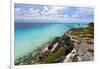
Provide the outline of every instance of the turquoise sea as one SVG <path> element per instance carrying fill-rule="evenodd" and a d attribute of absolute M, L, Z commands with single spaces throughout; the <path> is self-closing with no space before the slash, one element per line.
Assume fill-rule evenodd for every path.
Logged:
<path fill-rule="evenodd" d="M 15 22 L 15 35 L 14 33 L 15 37 L 15 57 L 13 58 L 17 59 L 22 56 L 23 56 L 28 53 L 34 50 L 43 44 L 47 42 L 52 41 L 55 37 L 63 35 L 64 33 L 65 32 L 72 28 L 86 27 L 87 26 L 85 23 L 85 26 L 82 22 L 82 24 L 78 23 L 32 23 L 28 22 L 30 23 L 20 22 Z"/>

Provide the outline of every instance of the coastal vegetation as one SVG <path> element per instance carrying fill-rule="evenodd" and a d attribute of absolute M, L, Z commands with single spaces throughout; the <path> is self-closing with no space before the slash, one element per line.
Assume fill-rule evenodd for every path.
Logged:
<path fill-rule="evenodd" d="M 58 58 L 64 55 L 64 49 L 62 48 L 61 47 L 58 51 L 47 57 L 44 61 L 44 63 L 51 63 Z"/>

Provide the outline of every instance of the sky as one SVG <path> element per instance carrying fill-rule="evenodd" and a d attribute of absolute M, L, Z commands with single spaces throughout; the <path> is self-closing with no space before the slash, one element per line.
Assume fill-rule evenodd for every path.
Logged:
<path fill-rule="evenodd" d="M 68 22 L 73 23 L 85 23 L 83 22 L 88 23 L 94 21 L 94 10 L 93 8 L 85 7 L 78 7 L 64 6 L 60 6 L 48 5 L 44 5 L 28 4 L 20 4 L 16 3 L 15 6 L 14 13 L 15 21 L 18 22 L 28 22 L 39 23 L 37 22 L 42 23 L 49 23 L 47 22 L 54 23 L 70 23 Z"/>

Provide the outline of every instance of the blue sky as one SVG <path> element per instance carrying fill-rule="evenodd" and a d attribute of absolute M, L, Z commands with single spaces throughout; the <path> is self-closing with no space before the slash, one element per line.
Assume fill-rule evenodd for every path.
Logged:
<path fill-rule="evenodd" d="M 70 22 L 75 23 L 79 22 L 81 23 L 88 22 L 86 23 L 94 21 L 94 10 L 93 8 L 79 7 L 62 6 L 45 5 L 28 4 L 17 4 L 19 3 L 15 4 L 15 11 L 14 9 L 15 15 L 15 21 L 21 22 L 19 21 L 32 22 L 39 22 L 43 23 L 41 22 L 45 23 L 52 22 L 59 23 L 57 22 L 64 23 Z"/>

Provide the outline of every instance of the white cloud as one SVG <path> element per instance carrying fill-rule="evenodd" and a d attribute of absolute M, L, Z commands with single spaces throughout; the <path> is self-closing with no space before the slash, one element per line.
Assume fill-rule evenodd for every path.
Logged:
<path fill-rule="evenodd" d="M 55 21 L 62 22 L 60 21 L 64 22 L 68 22 L 73 21 L 73 22 L 82 21 L 86 21 L 90 19 L 79 19 L 80 15 L 84 15 L 84 13 L 85 13 L 89 14 L 90 12 L 90 14 L 93 13 L 93 10 L 88 8 L 87 9 L 85 8 L 77 8 L 77 13 L 75 10 L 75 14 L 72 14 L 72 16 L 68 16 L 68 14 L 63 15 L 59 14 L 59 11 L 61 11 L 66 7 L 59 7 L 49 6 L 51 7 L 44 6 L 42 12 L 40 9 L 28 8 L 27 10 L 19 8 L 15 8 L 15 19 L 20 19 L 24 20 L 22 19 L 27 20 L 44 20 Z"/>
<path fill-rule="evenodd" d="M 15 19 L 32 19 L 33 18 L 40 17 L 39 12 L 38 8 L 37 10 L 36 10 L 32 8 L 27 9 L 27 10 L 19 8 L 16 8 L 15 11 Z"/>
<path fill-rule="evenodd" d="M 44 8 L 41 13 L 42 14 L 43 14 L 48 11 L 49 11 L 48 7 L 44 6 L 43 8 Z"/>
<path fill-rule="evenodd" d="M 77 8 L 77 12 L 71 16 L 73 17 L 77 17 L 75 18 L 80 17 L 80 15 L 89 14 L 90 14 L 94 12 L 94 10 L 90 8 Z"/>
<path fill-rule="evenodd" d="M 16 8 L 15 11 L 18 12 L 22 10 L 21 8 Z"/>
<path fill-rule="evenodd" d="M 52 15 L 56 16 L 59 15 L 59 10 L 63 9 L 65 7 L 50 7 L 44 6 L 44 8 L 42 12 L 40 13 L 44 16 L 54 16 Z"/>
<path fill-rule="evenodd" d="M 57 20 L 55 19 L 65 17 L 61 15 L 59 15 L 59 10 L 63 9 L 65 7 L 50 7 L 44 6 L 43 11 L 41 11 L 41 14 L 39 9 L 30 8 L 27 10 L 23 10 L 20 8 L 16 8 L 15 11 L 16 15 L 15 13 L 16 16 L 14 17 L 17 19 L 30 19 L 28 18 L 33 19 L 31 18 L 36 19 L 40 19 L 47 20 L 45 19 L 52 20 Z M 66 18 L 67 16 L 68 15 L 65 16 Z M 22 16 L 22 14 L 23 14 L 23 15 Z"/>
<path fill-rule="evenodd" d="M 48 12 L 54 13 L 58 13 L 60 9 L 61 10 L 65 7 L 51 7 L 51 10 Z"/>

